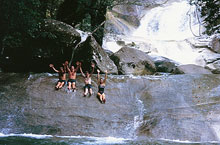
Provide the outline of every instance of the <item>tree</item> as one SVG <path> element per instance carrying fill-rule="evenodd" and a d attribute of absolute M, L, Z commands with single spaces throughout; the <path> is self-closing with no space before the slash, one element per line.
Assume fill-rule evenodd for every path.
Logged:
<path fill-rule="evenodd" d="M 134 5 L 145 5 L 141 3 L 144 0 L 65 0 L 63 4 L 61 5 L 59 10 L 58 12 L 57 19 L 64 22 L 69 24 L 76 28 L 78 28 L 84 31 L 86 31 L 93 32 L 98 26 L 99 28 L 93 34 L 93 35 L 96 39 L 100 45 L 102 45 L 102 41 L 104 30 L 104 25 L 100 25 L 106 20 L 105 14 L 106 16 L 107 9 L 112 9 L 114 6 L 119 5 L 125 4 Z"/>
<path fill-rule="evenodd" d="M 23 69 L 22 68 L 22 67 L 26 67 L 26 65 L 31 56 L 31 44 L 32 46 L 31 41 L 38 36 L 40 30 L 40 26 L 42 23 L 44 18 L 44 14 L 42 12 L 40 8 L 41 4 L 39 0 L 21 0 L 17 1 L 11 0 L 1 0 L 0 10 L 1 12 L 0 17 L 1 25 L 1 29 L 0 38 L 2 51 L 1 52 L 2 57 L 3 56 L 9 56 L 9 57 L 12 62 L 16 62 L 15 68 L 16 67 Z M 20 63 L 21 67 L 19 65 Z M 25 55 L 26 57 L 23 56 Z"/>
<path fill-rule="evenodd" d="M 220 33 L 220 11 L 219 9 L 220 5 L 220 1 L 218 0 L 190 0 L 190 4 L 192 5 L 196 5 L 196 6 L 200 12 L 202 17 L 204 18 L 204 23 L 207 30 L 206 29 L 206 33 L 210 35 L 210 34 L 215 33 Z"/>

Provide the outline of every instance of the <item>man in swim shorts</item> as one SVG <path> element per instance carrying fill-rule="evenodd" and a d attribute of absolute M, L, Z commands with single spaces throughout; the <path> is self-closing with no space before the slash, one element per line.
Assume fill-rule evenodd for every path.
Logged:
<path fill-rule="evenodd" d="M 51 65 L 50 63 L 49 67 L 50 67 L 56 72 L 59 74 L 59 79 L 56 86 L 55 87 L 56 90 L 58 90 L 62 88 L 66 83 L 66 73 L 63 67 L 60 67 L 60 70 L 57 70 L 52 63 Z"/>
<path fill-rule="evenodd" d="M 77 90 L 76 89 L 76 74 L 80 66 L 80 62 L 77 61 L 76 63 L 77 67 L 75 69 L 73 65 L 69 68 L 68 63 L 68 61 L 66 61 L 65 65 L 69 75 L 68 86 L 68 90 L 71 90 L 72 87 L 73 91 Z"/>

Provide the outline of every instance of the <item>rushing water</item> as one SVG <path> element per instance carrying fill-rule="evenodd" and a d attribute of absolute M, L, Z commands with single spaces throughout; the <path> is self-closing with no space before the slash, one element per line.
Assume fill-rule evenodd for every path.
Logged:
<path fill-rule="evenodd" d="M 145 11 L 145 15 L 140 21 L 140 26 L 132 32 L 126 36 L 120 35 L 118 39 L 123 41 L 127 44 L 132 43 L 136 44 L 137 49 L 147 52 L 151 55 L 156 55 L 166 57 L 175 61 L 181 64 L 196 64 L 201 66 L 205 66 L 205 62 L 199 53 L 199 51 L 195 49 L 188 43 L 187 39 L 192 37 L 199 36 L 203 28 L 201 26 L 198 10 L 193 6 L 191 6 L 187 0 L 179 1 L 178 0 L 173 2 L 169 2 L 161 6 L 149 9 Z M 122 47 L 113 41 L 109 40 L 104 42 L 103 48 L 104 47 L 114 52 L 118 51 Z"/>
<path fill-rule="evenodd" d="M 0 144 L 3 145 L 83 145 L 133 145 L 138 145 L 136 144 L 144 145 L 142 144 L 149 145 L 177 145 L 188 144 L 192 145 L 201 144 L 219 144 L 220 142 L 196 142 L 184 141 L 176 140 L 160 139 L 156 140 L 154 139 L 136 140 L 120 138 L 108 137 L 94 137 L 74 136 L 57 136 L 45 135 L 25 134 L 10 134 L 8 135 L 0 134 Z"/>

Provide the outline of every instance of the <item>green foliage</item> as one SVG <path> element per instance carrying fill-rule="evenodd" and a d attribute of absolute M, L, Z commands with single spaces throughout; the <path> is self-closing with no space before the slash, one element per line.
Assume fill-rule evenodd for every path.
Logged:
<path fill-rule="evenodd" d="M 15 33 L 8 35 L 5 36 L 3 40 L 3 46 L 7 48 L 19 48 L 23 46 L 23 39 L 21 33 L 15 32 Z"/>
<path fill-rule="evenodd" d="M 190 0 L 190 4 L 195 4 L 201 13 L 201 15 L 204 19 L 205 26 L 207 30 L 206 33 L 209 34 L 216 33 L 214 32 L 220 33 L 220 2 L 219 0 Z"/>
<path fill-rule="evenodd" d="M 43 19 L 42 18 L 43 14 L 40 10 L 40 1 L 38 0 L 21 0 L 17 1 L 13 0 L 2 0 L 1 6 L 0 6 L 3 13 L 0 15 L 2 15 L 2 19 L 1 19 L 3 26 L 2 24 L 3 29 L 1 34 L 3 39 L 3 44 L 8 44 L 10 41 L 13 44 L 4 46 L 4 47 L 8 46 L 13 47 L 17 47 L 17 45 L 23 45 L 21 43 L 25 43 L 24 40 L 27 40 L 31 38 L 35 38 L 36 37 Z M 12 42 L 11 38 L 15 39 Z M 19 42 L 19 43 L 15 43 L 15 42 Z"/>

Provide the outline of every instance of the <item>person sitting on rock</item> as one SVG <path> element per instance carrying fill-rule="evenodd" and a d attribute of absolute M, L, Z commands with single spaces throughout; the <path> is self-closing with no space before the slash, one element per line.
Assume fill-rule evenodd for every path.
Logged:
<path fill-rule="evenodd" d="M 92 70 L 90 74 L 88 73 L 90 72 L 86 71 L 85 75 L 82 70 L 81 65 L 80 66 L 80 71 L 82 75 L 84 78 L 84 84 L 85 82 L 84 91 L 84 96 L 87 96 L 89 90 L 90 97 L 93 93 L 92 91 L 91 78 L 91 77 L 94 71 L 95 64 L 91 63 L 93 64 L 91 64 Z"/>
<path fill-rule="evenodd" d="M 77 66 L 78 67 L 74 68 L 73 64 L 70 69 L 68 65 L 68 60 L 67 62 L 66 60 L 65 65 L 69 75 L 68 84 L 68 90 L 71 90 L 71 86 L 73 90 L 75 93 L 76 87 L 76 74 L 80 66 L 80 62 L 77 61 L 76 64 Z"/>
<path fill-rule="evenodd" d="M 64 69 L 64 67 L 60 67 L 60 70 L 55 69 L 54 65 L 52 64 L 48 65 L 56 72 L 59 74 L 59 79 L 55 87 L 56 90 L 61 89 L 66 83 L 66 73 Z"/>
<path fill-rule="evenodd" d="M 107 69 L 105 72 L 105 79 L 101 78 L 100 77 L 100 70 L 97 70 L 97 75 L 98 87 L 98 91 L 97 95 L 99 98 L 102 104 L 103 102 L 103 105 L 106 101 L 104 91 L 107 78 Z"/>

